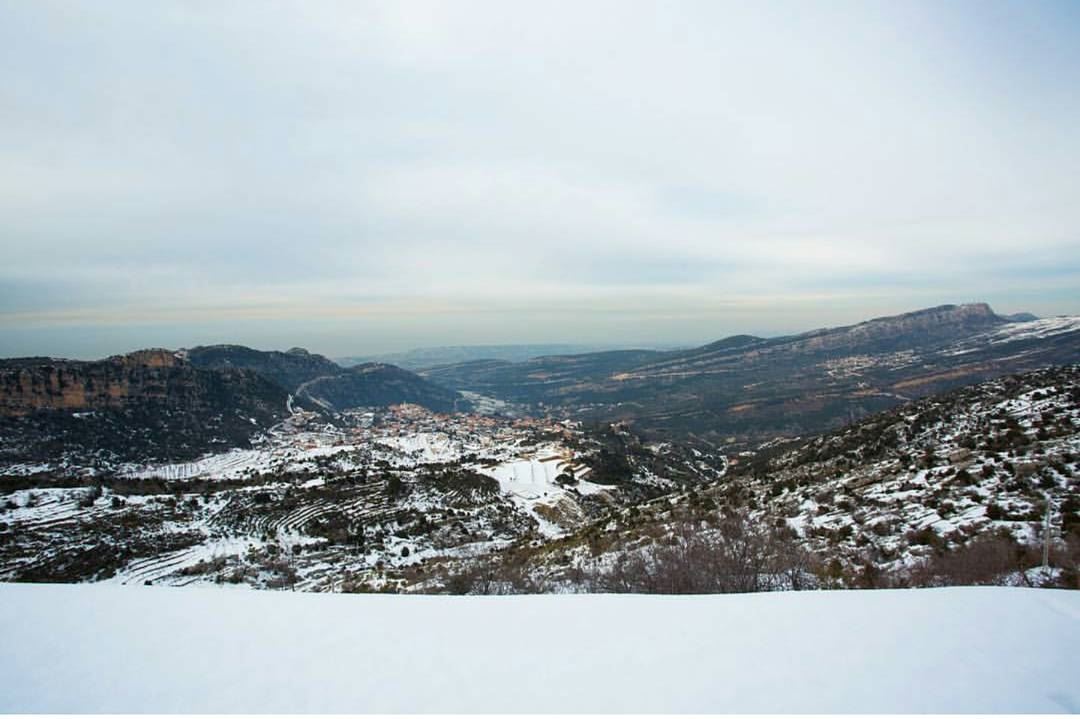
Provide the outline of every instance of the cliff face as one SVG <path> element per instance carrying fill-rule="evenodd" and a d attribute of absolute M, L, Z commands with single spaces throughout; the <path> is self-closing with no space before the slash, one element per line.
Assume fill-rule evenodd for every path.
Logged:
<path fill-rule="evenodd" d="M 96 362 L 80 362 L 64 360 L 17 360 L 0 362 L 0 415 L 24 415 L 37 410 L 82 410 L 121 409 L 134 402 L 143 402 L 149 399 L 167 401 L 171 391 L 184 386 L 191 373 L 174 354 L 166 350 L 145 350 Z"/>
<path fill-rule="evenodd" d="M 93 362 L 32 358 L 0 361 L 0 453 L 14 458 L 52 459 L 70 452 L 101 449 L 123 458 L 169 457 L 184 458 L 226 446 L 246 446 L 255 432 L 268 427 L 286 416 L 287 391 L 249 370 L 201 370 L 168 350 L 146 350 Z"/>

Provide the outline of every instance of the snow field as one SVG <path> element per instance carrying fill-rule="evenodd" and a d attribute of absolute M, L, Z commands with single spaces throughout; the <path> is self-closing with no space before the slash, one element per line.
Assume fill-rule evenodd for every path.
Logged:
<path fill-rule="evenodd" d="M 475 470 L 496 480 L 502 492 L 510 497 L 514 504 L 537 521 L 540 533 L 549 538 L 556 538 L 566 534 L 567 529 L 541 515 L 537 510 L 538 506 L 552 507 L 569 496 L 567 491 L 555 482 L 556 477 L 572 467 L 578 477 L 588 474 L 589 469 L 574 464 L 563 456 L 564 452 L 558 447 L 542 447 L 531 456 L 515 458 L 492 467 L 476 465 Z M 601 491 L 601 486 L 582 481 L 577 485 L 582 494 L 589 494 Z"/>
<path fill-rule="evenodd" d="M 7 610 L 0 617 L 0 712 L 711 712 L 1077 712 L 1080 708 L 1074 649 L 1080 639 L 1080 592 L 999 588 L 781 593 L 684 597 L 577 595 L 518 597 L 438 597 L 310 594 L 94 585 L 0 585 L 0 598 Z"/>

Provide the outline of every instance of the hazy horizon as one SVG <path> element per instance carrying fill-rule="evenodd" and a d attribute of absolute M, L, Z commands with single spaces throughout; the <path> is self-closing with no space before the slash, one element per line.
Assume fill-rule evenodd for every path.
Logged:
<path fill-rule="evenodd" d="M 1080 5 L 1071 2 L 589 3 L 403 2 L 220 4 L 0 0 L 0 224 L 5 260 L 0 267 L 0 356 L 102 357 L 144 347 L 234 343 L 270 350 L 300 346 L 333 357 L 373 355 L 424 347 L 508 344 L 701 344 L 734 334 L 781 335 L 946 304 L 986 301 L 999 313 L 1080 314 L 1080 92 Z"/>
<path fill-rule="evenodd" d="M 463 348 L 501 348 L 535 346 L 563 347 L 578 346 L 590 348 L 583 351 L 626 349 L 669 349 L 697 347 L 738 334 L 744 334 L 767 338 L 794 335 L 830 327 L 844 326 L 868 320 L 929 308 L 919 307 L 898 312 L 864 317 L 848 322 L 822 324 L 780 331 L 757 332 L 746 330 L 681 340 L 648 339 L 604 342 L 583 340 L 579 341 L 566 341 L 555 339 L 549 341 L 495 342 L 457 342 L 408 344 L 388 350 L 353 352 L 327 352 L 318 346 L 285 341 L 274 343 L 240 341 L 235 338 L 246 336 L 244 330 L 228 328 L 204 341 L 173 343 L 146 343 L 130 345 L 116 344 L 117 349 L 95 354 L 92 350 L 62 353 L 46 352 L 18 355 L 0 355 L 10 357 L 44 356 L 80 360 L 100 359 L 143 349 L 162 348 L 180 350 L 204 345 L 227 344 L 245 346 L 264 351 L 283 351 L 299 348 L 334 359 L 371 358 L 427 350 Z M 109 338 L 98 332 L 92 339 L 94 347 Z M 76 347 L 80 344 L 70 337 L 63 340 L 63 346 Z M 155 337 L 155 327 L 146 327 L 142 336 Z M 1004 312 L 992 307 L 997 314 L 1007 316 L 1017 312 Z M 132 329 L 126 326 L 121 333 L 127 335 Z M 170 328 L 166 331 L 171 334 L 176 328 Z M 1041 317 L 1051 317 L 1056 315 L 1043 315 Z"/>

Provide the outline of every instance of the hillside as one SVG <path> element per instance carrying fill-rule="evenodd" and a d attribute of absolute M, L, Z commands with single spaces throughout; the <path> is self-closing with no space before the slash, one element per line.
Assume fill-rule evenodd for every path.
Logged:
<path fill-rule="evenodd" d="M 547 356 L 521 362 L 481 359 L 460 364 L 434 367 L 421 371 L 421 375 L 436 383 L 453 389 L 473 391 L 515 403 L 536 404 L 578 401 L 580 391 L 590 382 L 601 383 L 616 373 L 638 366 L 663 354 L 652 350 L 615 350 L 577 355 Z"/>
<path fill-rule="evenodd" d="M 328 410 L 339 411 L 357 407 L 380 407 L 409 402 L 437 411 L 450 412 L 456 408 L 467 409 L 468 403 L 458 393 L 433 384 L 413 373 L 389 364 L 368 363 L 345 368 L 320 355 L 311 353 L 301 348 L 294 348 L 286 352 L 256 350 L 238 345 L 218 345 L 182 351 L 182 355 L 196 366 L 211 369 L 243 368 L 254 371 L 300 398 L 309 400 Z"/>
<path fill-rule="evenodd" d="M 843 430 L 783 450 L 781 444 L 737 469 L 724 491 L 731 500 L 761 507 L 767 516 L 781 518 L 802 537 L 809 549 L 884 579 L 911 569 L 933 571 L 919 563 L 976 547 L 989 550 L 995 540 L 1040 546 L 1047 499 L 1051 502 L 1051 523 L 1057 537 L 1077 544 L 1069 552 L 1080 548 L 1080 365 L 1010 376 L 919 401 L 868 419 Z"/>
<path fill-rule="evenodd" d="M 319 413 L 298 411 L 262 434 L 250 449 L 235 449 L 181 462 L 132 462 L 96 467 L 93 475 L 71 466 L 40 465 L 8 468 L 8 476 L 0 475 L 0 580 L 232 585 L 324 591 L 405 588 L 437 560 L 481 556 L 566 535 L 611 512 L 719 476 L 724 459 L 674 447 L 657 457 L 619 433 L 586 431 L 572 422 L 435 414 L 412 404 L 343 414 L 333 426 Z"/>
<path fill-rule="evenodd" d="M 688 593 L 764 591 L 836 586 L 869 588 L 977 584 L 1080 586 L 1080 365 L 1002 378 L 909 404 L 815 438 L 773 441 L 729 459 L 724 476 L 619 510 L 551 543 L 475 559 L 438 562 L 414 579 L 416 591 L 440 591 L 447 586 L 474 593 L 523 590 Z M 1051 565 L 1059 569 L 1047 578 L 1031 571 L 1040 564 L 1047 496 L 1051 503 Z M 669 444 L 648 444 L 644 449 L 661 457 Z"/>
<path fill-rule="evenodd" d="M 590 420 L 628 422 L 654 438 L 700 437 L 719 445 L 748 447 L 779 435 L 793 436 L 824 431 L 903 402 L 1002 375 L 1080 359 L 1080 317 L 1014 322 L 998 316 L 985 304 L 947 305 L 837 328 L 824 329 L 793 336 L 765 339 L 742 335 L 693 349 L 675 352 L 623 352 L 540 358 L 521 363 L 479 362 L 428 369 L 421 373 L 438 384 Z"/>
<path fill-rule="evenodd" d="M 819 437 L 781 441 L 727 457 L 701 446 L 645 441 L 625 425 L 589 429 L 571 421 L 433 414 L 414 405 L 343 415 L 339 426 L 326 425 L 316 413 L 296 411 L 249 450 L 222 452 L 193 462 L 128 464 L 92 479 L 45 465 L 32 476 L 8 477 L 0 519 L 0 577 L 9 579 L 181 584 L 228 583 L 325 591 L 364 587 L 428 593 L 613 592 L 706 593 L 840 586 L 878 587 L 976 583 L 1080 587 L 1080 368 L 1072 366 L 1007 377 L 915 402 Z M 1052 575 L 1037 575 L 1046 495 L 1052 499 Z"/>
<path fill-rule="evenodd" d="M 860 592 L 814 592 L 703 597 L 568 596 L 527 597 L 394 597 L 50 585 L 1 585 L 0 712 L 213 713 L 536 713 L 755 713 L 998 713 L 1075 712 L 1080 706 L 1080 690 L 1075 679 L 1075 647 L 1080 640 L 1080 592 L 987 588 Z"/>
<path fill-rule="evenodd" d="M 416 404 L 438 412 L 466 411 L 470 404 L 458 393 L 435 385 L 413 373 L 392 365 L 369 363 L 353 366 L 332 375 L 318 377 L 304 382 L 295 388 L 296 395 L 331 410 L 341 410 L 357 407 L 381 407 L 405 403 Z"/>

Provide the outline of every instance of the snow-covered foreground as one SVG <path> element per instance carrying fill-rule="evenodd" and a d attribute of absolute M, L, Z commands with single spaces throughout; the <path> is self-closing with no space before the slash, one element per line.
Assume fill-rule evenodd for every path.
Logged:
<path fill-rule="evenodd" d="M 994 588 L 789 593 L 684 597 L 613 596 L 447 597 L 306 594 L 91 585 L 0 585 L 0 712 L 1077 712 L 1080 704 L 1074 649 L 1080 642 L 1080 592 Z"/>

